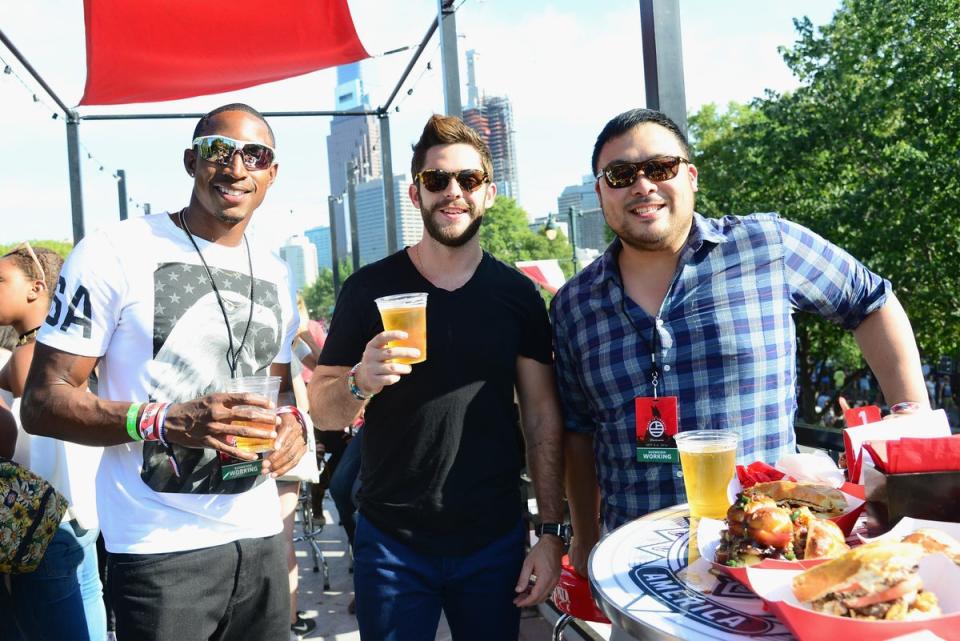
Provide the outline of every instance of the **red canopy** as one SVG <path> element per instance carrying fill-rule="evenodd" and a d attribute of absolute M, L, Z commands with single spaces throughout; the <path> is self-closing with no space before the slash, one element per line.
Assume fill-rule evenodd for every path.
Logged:
<path fill-rule="evenodd" d="M 81 105 L 98 105 L 164 101 L 225 92 L 274 81 L 369 57 L 358 37 L 346 0 L 229 0 L 84 0 L 86 30 L 87 78 Z"/>
<path fill-rule="evenodd" d="M 543 260 L 519 261 L 515 264 L 520 271 L 530 278 L 538 285 L 542 287 L 552 294 L 556 294 L 559 288 L 563 285 L 566 280 L 559 265 L 557 259 L 547 259 Z"/>

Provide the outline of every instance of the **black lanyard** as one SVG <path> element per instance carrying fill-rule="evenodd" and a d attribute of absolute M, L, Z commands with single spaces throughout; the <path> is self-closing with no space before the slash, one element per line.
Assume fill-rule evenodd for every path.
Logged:
<path fill-rule="evenodd" d="M 651 382 L 653 394 L 653 398 L 658 398 L 658 393 L 657 389 L 660 382 L 661 374 L 661 370 L 657 358 L 660 347 L 660 340 L 658 324 L 660 321 L 659 317 L 654 318 L 650 348 L 651 352 L 651 365 L 652 369 L 651 378 Z"/>
<path fill-rule="evenodd" d="M 657 315 L 654 320 L 650 342 L 651 368 L 652 368 L 651 375 L 652 394 L 653 398 L 658 398 L 658 393 L 657 389 L 661 378 L 661 369 L 657 359 L 657 355 L 661 347 L 658 324 L 660 323 L 660 319 Z M 633 318 L 626 308 L 626 302 L 627 298 L 625 294 L 621 297 L 621 311 L 634 328 L 638 335 L 643 335 Z"/>
<path fill-rule="evenodd" d="M 239 345 L 234 351 L 233 336 L 230 322 L 220 293 L 211 271 L 185 221 L 184 210 L 180 210 L 179 219 L 182 228 L 196 251 L 207 274 L 213 291 L 224 318 L 228 339 L 228 347 L 226 358 L 231 378 L 237 378 L 236 370 L 238 361 L 243 349 L 252 321 L 254 301 L 254 279 L 251 254 L 248 240 L 244 232 L 243 236 L 248 260 L 250 284 L 249 298 L 250 302 L 250 308 L 247 323 Z"/>

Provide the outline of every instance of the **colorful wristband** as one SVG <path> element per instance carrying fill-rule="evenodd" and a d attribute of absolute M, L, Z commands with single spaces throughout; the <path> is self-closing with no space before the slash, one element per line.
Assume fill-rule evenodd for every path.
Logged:
<path fill-rule="evenodd" d="M 154 402 L 147 404 L 140 419 L 139 434 L 142 440 L 147 441 L 155 441 L 159 439 L 156 431 L 156 422 L 158 414 L 161 409 L 163 404 Z"/>
<path fill-rule="evenodd" d="M 137 417 L 142 404 L 134 402 L 128 407 L 126 418 L 126 430 L 132 441 L 141 441 L 142 439 L 138 431 L 138 426 Z"/>
<path fill-rule="evenodd" d="M 890 414 L 907 414 L 916 412 L 921 409 L 920 403 L 912 401 L 906 401 L 897 403 L 890 407 Z"/>
<path fill-rule="evenodd" d="M 357 363 L 350 371 L 347 379 L 349 390 L 354 398 L 360 401 L 368 401 L 375 396 L 375 392 L 368 395 L 363 394 L 363 393 L 358 386 L 356 380 L 356 373 L 361 363 Z"/>
<path fill-rule="evenodd" d="M 165 427 L 165 421 L 168 410 L 173 403 L 164 403 L 157 417 L 156 424 L 156 431 L 158 439 L 162 446 L 169 447 L 165 437 L 166 432 Z"/>
<path fill-rule="evenodd" d="M 304 429 L 308 428 L 307 427 L 306 422 L 302 414 L 298 408 L 292 405 L 282 406 L 277 408 L 277 415 L 292 414 Z"/>

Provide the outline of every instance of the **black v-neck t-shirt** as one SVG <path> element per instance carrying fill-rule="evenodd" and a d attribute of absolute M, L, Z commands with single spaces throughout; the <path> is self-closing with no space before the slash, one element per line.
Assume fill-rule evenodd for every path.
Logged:
<path fill-rule="evenodd" d="M 397 383 L 386 387 L 369 402 L 364 416 L 359 512 L 378 528 L 418 550 L 439 555 L 459 555 L 473 552 L 513 529 L 521 516 L 519 474 L 523 460 L 523 448 L 513 396 L 519 355 L 547 364 L 552 363 L 551 337 L 545 304 L 530 279 L 485 252 L 471 280 L 454 292 L 436 288 L 418 272 L 404 250 L 377 262 L 363 267 L 346 280 L 339 297 L 319 362 L 324 365 L 351 366 L 360 361 L 367 342 L 383 328 L 374 298 L 408 292 L 427 292 L 427 359 Z"/>

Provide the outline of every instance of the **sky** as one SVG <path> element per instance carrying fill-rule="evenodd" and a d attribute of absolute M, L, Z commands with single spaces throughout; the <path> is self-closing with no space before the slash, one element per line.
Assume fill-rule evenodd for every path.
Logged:
<path fill-rule="evenodd" d="M 598 132 L 613 115 L 645 104 L 638 0 L 464 0 L 456 14 L 464 105 L 466 100 L 464 51 L 472 48 L 480 54 L 479 85 L 487 95 L 508 95 L 514 110 L 521 206 L 534 218 L 556 210 L 556 199 L 566 185 L 578 184 L 589 171 L 589 158 Z M 828 23 L 840 0 L 679 0 L 687 108 L 692 113 L 706 103 L 745 102 L 769 89 L 782 92 L 798 86 L 776 49 L 796 42 L 793 18 L 807 15 L 816 26 Z M 64 119 L 51 117 L 57 107 L 8 50 L 0 44 L 0 67 L 8 63 L 14 74 L 0 74 L 0 112 L 5 126 L 0 166 L 0 244 L 30 239 L 73 239 Z M 191 183 L 182 166 L 182 150 L 188 145 L 194 120 L 85 121 L 79 126 L 86 233 L 120 218 L 115 170 L 126 170 L 130 217 L 143 215 L 143 203 L 150 203 L 153 212 L 181 209 L 189 200 Z M 279 174 L 250 230 L 279 246 L 290 235 L 327 222 L 328 181 L 326 152 L 329 118 L 271 118 L 277 139 Z M 76 0 L 0 1 L 0 28 L 65 103 L 72 107 L 80 100 L 86 76 L 82 3 Z M 437 0 L 350 0 L 351 8 L 371 58 L 361 63 L 364 85 L 374 108 L 387 100 L 413 51 L 383 56 L 380 52 L 419 43 L 436 13 Z M 79 108 L 81 115 L 203 112 L 229 102 L 244 101 L 262 111 L 334 110 L 335 69 L 326 69 L 295 78 L 230 93 L 162 103 Z M 444 107 L 439 40 L 435 34 L 394 102 L 390 117 L 394 172 L 409 173 L 410 150 L 430 113 L 441 113 Z M 237 22 L 234 43 L 243 48 L 243 25 Z"/>

